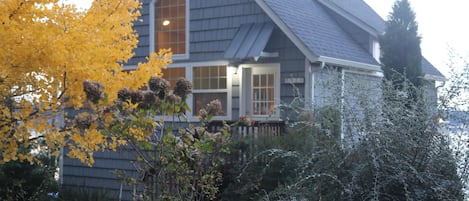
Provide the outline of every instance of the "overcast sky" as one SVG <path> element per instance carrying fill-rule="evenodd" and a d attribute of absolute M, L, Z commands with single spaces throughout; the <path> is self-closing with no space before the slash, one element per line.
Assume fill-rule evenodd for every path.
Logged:
<path fill-rule="evenodd" d="M 448 76 L 446 64 L 448 60 L 448 48 L 450 47 L 462 56 L 469 57 L 469 26 L 467 20 L 469 20 L 469 0 L 409 0 L 413 9 L 416 13 L 417 20 L 419 24 L 419 32 L 422 38 L 422 52 L 425 57 L 443 73 Z M 392 9 L 392 6 L 395 0 L 365 0 L 385 21 Z M 63 0 L 70 2 L 77 2 L 79 7 L 86 7 L 90 5 L 91 0 Z"/>
<path fill-rule="evenodd" d="M 443 1 L 437 0 L 409 0 L 410 3 L 416 15 L 417 21 L 419 25 L 419 33 L 422 38 L 422 42 L 421 46 L 423 55 L 444 74 L 447 75 L 447 68 L 446 64 L 449 59 L 448 54 L 448 49 L 449 47 L 462 56 L 469 57 L 469 28 L 467 20 L 469 20 L 469 13 L 467 9 L 469 8 L 469 0 L 447 0 Z M 365 0 L 374 10 L 386 20 L 388 15 L 392 10 L 392 6 L 395 0 Z"/>

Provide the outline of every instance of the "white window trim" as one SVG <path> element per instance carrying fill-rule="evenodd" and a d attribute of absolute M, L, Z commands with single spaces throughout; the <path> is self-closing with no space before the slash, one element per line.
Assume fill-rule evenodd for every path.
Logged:
<path fill-rule="evenodd" d="M 248 115 L 251 119 L 260 121 L 265 120 L 280 120 L 281 116 L 280 115 L 280 109 L 276 106 L 280 105 L 281 100 L 280 87 L 280 82 L 281 84 L 280 77 L 281 79 L 280 72 L 281 74 L 280 67 L 280 63 L 271 63 L 267 64 L 244 64 L 238 67 L 242 70 L 238 73 L 240 81 L 240 95 L 239 99 L 240 103 L 240 111 L 239 113 L 241 116 Z M 276 73 L 275 78 L 274 86 L 275 92 L 274 103 L 276 107 L 274 115 L 253 115 L 251 111 L 250 114 L 247 114 L 247 110 L 252 104 L 252 100 L 246 100 L 246 93 L 251 93 L 252 88 L 251 84 L 244 83 L 249 79 L 243 78 L 243 70 L 249 68 L 268 68 Z M 252 71 L 250 75 L 252 77 Z"/>
<path fill-rule="evenodd" d="M 214 116 L 211 120 L 232 120 L 232 75 L 236 69 L 229 67 L 229 63 L 226 61 L 213 61 L 211 62 L 201 62 L 193 63 L 189 64 L 186 68 L 186 78 L 193 84 L 193 78 L 192 73 L 194 67 L 217 66 L 226 66 L 227 80 L 227 89 L 192 89 L 192 93 L 188 99 L 188 104 L 191 109 L 192 110 L 194 109 L 193 101 L 193 93 L 214 93 L 227 92 L 227 101 L 226 108 L 222 108 L 226 115 L 220 116 Z M 194 120 L 198 120 L 197 116 L 193 116 L 194 111 L 192 111 L 191 111 L 187 118 Z"/>
<path fill-rule="evenodd" d="M 160 50 L 155 50 L 156 43 L 155 42 L 155 28 L 156 30 L 155 23 L 155 10 L 156 2 L 159 0 L 151 0 L 149 8 L 150 9 L 149 14 L 149 44 L 149 53 L 151 53 Z M 189 38 L 190 33 L 189 28 L 190 28 L 189 24 L 190 20 L 189 21 L 190 13 L 190 4 L 189 0 L 186 0 L 186 39 L 185 50 L 185 54 L 173 54 L 172 60 L 182 60 L 189 59 L 189 52 L 190 36 Z"/>

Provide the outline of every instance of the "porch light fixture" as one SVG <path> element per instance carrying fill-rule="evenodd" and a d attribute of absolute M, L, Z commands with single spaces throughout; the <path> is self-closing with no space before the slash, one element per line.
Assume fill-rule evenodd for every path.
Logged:
<path fill-rule="evenodd" d="M 231 63 L 227 66 L 233 68 L 234 68 L 234 74 L 237 75 L 238 74 L 239 64 L 240 63 Z"/>
<path fill-rule="evenodd" d="M 163 26 L 168 26 L 170 23 L 170 21 L 168 20 L 164 20 L 162 23 Z"/>

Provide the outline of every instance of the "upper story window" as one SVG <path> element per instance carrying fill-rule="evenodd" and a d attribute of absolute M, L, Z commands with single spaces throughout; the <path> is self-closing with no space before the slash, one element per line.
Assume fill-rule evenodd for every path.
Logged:
<path fill-rule="evenodd" d="M 154 42 L 155 52 L 163 48 L 167 49 L 170 48 L 173 53 L 176 57 L 181 56 L 187 55 L 188 51 L 188 25 L 187 27 L 188 13 L 187 4 L 188 0 L 156 0 L 154 12 Z"/>

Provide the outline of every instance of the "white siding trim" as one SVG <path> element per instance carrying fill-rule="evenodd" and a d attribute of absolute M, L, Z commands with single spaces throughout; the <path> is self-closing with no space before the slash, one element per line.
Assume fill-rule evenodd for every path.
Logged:
<path fill-rule="evenodd" d="M 359 69 L 373 71 L 381 72 L 382 71 L 380 66 L 379 65 L 375 65 L 358 62 L 351 61 L 347 60 L 340 59 L 329 57 L 324 56 L 320 56 L 318 59 L 319 61 L 324 62 L 329 64 L 338 65 L 344 67 L 356 68 Z"/>

